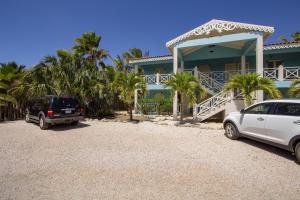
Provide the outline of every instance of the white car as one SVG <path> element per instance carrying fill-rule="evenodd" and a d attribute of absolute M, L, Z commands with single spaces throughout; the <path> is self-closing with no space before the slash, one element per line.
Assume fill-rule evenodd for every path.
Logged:
<path fill-rule="evenodd" d="M 260 102 L 238 112 L 233 112 L 226 116 L 223 123 L 224 124 L 225 134 L 227 137 L 234 140 L 240 137 L 246 137 L 288 150 L 294 153 L 298 162 L 300 162 L 300 100 L 267 100 L 269 101 Z"/>

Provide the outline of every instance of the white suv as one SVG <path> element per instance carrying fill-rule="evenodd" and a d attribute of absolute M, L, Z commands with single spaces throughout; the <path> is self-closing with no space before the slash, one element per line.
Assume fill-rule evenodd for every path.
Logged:
<path fill-rule="evenodd" d="M 225 134 L 228 138 L 232 139 L 236 139 L 240 137 L 245 137 L 260 141 L 275 146 L 288 150 L 294 153 L 298 162 L 300 162 L 300 100 L 270 100 L 262 102 L 253 105 L 245 109 L 242 109 L 241 112 L 234 112 L 225 117 L 223 124 L 224 124 Z"/>

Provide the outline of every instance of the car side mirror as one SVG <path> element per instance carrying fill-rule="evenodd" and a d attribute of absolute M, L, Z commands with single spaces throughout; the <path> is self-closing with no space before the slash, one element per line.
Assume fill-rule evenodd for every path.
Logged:
<path fill-rule="evenodd" d="M 241 109 L 240 113 L 243 114 L 245 113 L 245 109 Z"/>

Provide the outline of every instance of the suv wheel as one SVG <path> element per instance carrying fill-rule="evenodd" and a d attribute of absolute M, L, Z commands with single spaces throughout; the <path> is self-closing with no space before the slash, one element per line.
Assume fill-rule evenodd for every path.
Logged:
<path fill-rule="evenodd" d="M 229 138 L 233 140 L 235 140 L 239 138 L 239 133 L 236 127 L 233 123 L 229 122 L 225 124 L 225 135 Z"/>
<path fill-rule="evenodd" d="M 299 163 L 300 163 L 300 140 L 296 145 L 294 150 L 295 152 L 296 161 Z"/>
<path fill-rule="evenodd" d="M 45 118 L 44 115 L 41 115 L 39 119 L 39 125 L 42 130 L 44 130 L 48 129 L 48 123 L 45 122 Z"/>
<path fill-rule="evenodd" d="M 29 111 L 27 109 L 25 116 L 25 122 L 29 123 L 30 121 L 29 115 Z"/>
<path fill-rule="evenodd" d="M 74 121 L 70 124 L 74 126 L 78 125 L 79 121 Z"/>

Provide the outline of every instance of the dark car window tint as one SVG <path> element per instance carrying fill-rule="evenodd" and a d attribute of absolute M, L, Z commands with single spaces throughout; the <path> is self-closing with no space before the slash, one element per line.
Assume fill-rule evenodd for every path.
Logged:
<path fill-rule="evenodd" d="M 60 98 L 54 98 L 53 100 L 52 107 L 59 108 L 75 108 L 77 105 L 77 101 L 75 99 L 71 98 L 64 98 L 58 97 Z"/>
<path fill-rule="evenodd" d="M 274 112 L 278 115 L 285 115 L 296 116 L 300 116 L 300 104 L 286 103 L 281 103 L 277 105 L 276 112 Z"/>
<path fill-rule="evenodd" d="M 250 114 L 267 114 L 269 113 L 271 109 L 273 104 L 269 103 L 268 104 L 264 103 L 266 104 L 261 104 L 248 108 L 245 112 L 245 113 Z"/>

